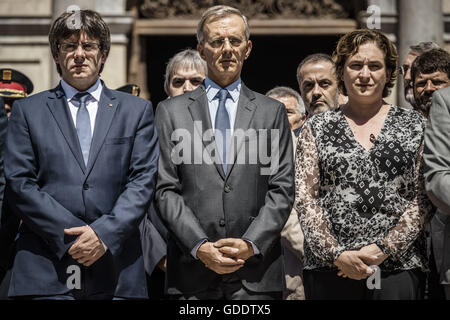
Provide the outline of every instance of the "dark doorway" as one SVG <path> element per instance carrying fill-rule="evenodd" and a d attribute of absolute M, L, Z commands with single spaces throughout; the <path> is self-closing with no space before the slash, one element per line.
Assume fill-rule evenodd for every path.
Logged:
<path fill-rule="evenodd" d="M 323 52 L 331 55 L 340 36 L 263 36 L 255 35 L 250 37 L 253 43 L 253 49 L 251 55 L 245 63 L 241 78 L 249 88 L 263 94 L 275 86 L 288 86 L 298 91 L 296 76 L 296 70 L 299 62 L 309 54 Z M 147 36 L 147 64 L 148 86 L 152 101 L 155 106 L 166 97 L 163 86 L 166 63 L 176 53 L 188 47 L 196 49 L 196 36 Z"/>

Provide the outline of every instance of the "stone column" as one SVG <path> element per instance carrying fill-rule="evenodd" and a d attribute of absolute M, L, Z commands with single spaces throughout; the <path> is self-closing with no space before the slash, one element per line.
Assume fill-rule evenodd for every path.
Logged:
<path fill-rule="evenodd" d="M 398 26 L 398 39 L 399 65 L 402 64 L 409 50 L 409 46 L 416 44 L 422 41 L 432 41 L 443 47 L 444 43 L 444 28 L 442 8 L 442 0 L 398 0 L 398 9 L 399 13 Z M 399 80 L 398 100 L 400 106 L 406 106 L 410 105 L 404 100 L 403 85 L 403 80 L 400 75 Z"/>
<path fill-rule="evenodd" d="M 360 12 L 359 22 L 361 27 L 366 28 L 376 29 L 384 33 L 391 41 L 397 45 L 397 20 L 398 16 L 397 9 L 397 0 L 367 0 L 367 12 Z M 392 89 L 390 95 L 384 100 L 388 103 L 398 105 L 397 99 L 398 83 Z M 377 21 L 377 15 L 379 16 Z"/>

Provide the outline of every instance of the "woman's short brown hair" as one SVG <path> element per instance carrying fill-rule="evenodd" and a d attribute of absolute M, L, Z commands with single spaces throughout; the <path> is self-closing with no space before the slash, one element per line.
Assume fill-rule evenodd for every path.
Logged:
<path fill-rule="evenodd" d="M 342 80 L 345 64 L 348 58 L 356 54 L 360 46 L 368 42 L 375 42 L 378 48 L 384 53 L 385 61 L 386 71 L 390 71 L 390 78 L 387 82 L 383 90 L 383 98 L 387 97 L 390 93 L 390 90 L 394 85 L 398 74 L 397 65 L 398 56 L 397 51 L 393 43 L 382 33 L 376 30 L 362 29 L 358 29 L 346 34 L 341 37 L 333 54 L 333 59 L 335 63 L 339 89 L 345 96 L 347 93 L 343 80 Z"/>

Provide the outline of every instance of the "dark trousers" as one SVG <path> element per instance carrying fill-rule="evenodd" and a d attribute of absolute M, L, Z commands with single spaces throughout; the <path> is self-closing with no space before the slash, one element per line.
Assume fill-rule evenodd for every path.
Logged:
<path fill-rule="evenodd" d="M 437 270 L 433 252 L 432 247 L 431 248 L 431 254 L 429 260 L 429 265 L 430 271 L 427 275 L 427 290 L 426 295 L 427 299 L 432 300 L 444 300 L 445 298 L 445 293 L 444 286 L 440 284 L 440 276 Z"/>
<path fill-rule="evenodd" d="M 167 296 L 165 288 L 165 272 L 160 269 L 159 267 L 155 267 L 150 277 L 146 272 L 146 277 L 149 299 L 152 300 L 166 300 Z"/>
<path fill-rule="evenodd" d="M 354 280 L 337 276 L 337 270 L 328 270 L 322 271 L 308 270 L 304 270 L 304 279 L 305 295 L 307 300 L 420 300 L 424 298 L 425 284 L 426 277 L 424 273 L 417 269 L 407 270 L 389 272 L 381 272 L 381 281 L 380 289 L 369 289 L 365 280 Z"/>
<path fill-rule="evenodd" d="M 170 299 L 175 300 L 282 300 L 282 292 L 253 292 L 245 288 L 242 284 L 240 279 L 233 275 L 223 275 L 219 281 L 205 291 L 192 294 L 170 295 Z"/>

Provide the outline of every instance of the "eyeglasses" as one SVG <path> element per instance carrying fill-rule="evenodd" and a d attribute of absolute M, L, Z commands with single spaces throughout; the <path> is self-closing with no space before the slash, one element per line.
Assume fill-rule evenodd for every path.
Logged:
<path fill-rule="evenodd" d="M 73 43 L 69 43 L 63 42 L 58 45 L 62 52 L 67 53 L 71 53 L 77 50 L 78 46 L 81 45 L 83 50 L 86 52 L 93 52 L 99 49 L 100 48 L 100 44 L 93 42 Z"/>
<path fill-rule="evenodd" d="M 399 67 L 399 74 L 403 76 L 405 76 L 408 71 L 410 68 L 411 67 L 407 65 L 403 65 Z"/>
<path fill-rule="evenodd" d="M 228 41 L 232 47 L 239 47 L 243 41 L 244 40 L 237 38 L 234 37 L 230 38 L 223 38 L 213 39 L 207 42 L 214 48 L 219 48 L 223 47 L 226 41 Z"/>
<path fill-rule="evenodd" d="M 204 78 L 198 77 L 188 78 L 174 77 L 171 82 L 172 86 L 176 88 L 179 88 L 184 85 L 186 81 L 188 81 L 190 82 L 192 86 L 198 86 L 203 82 Z"/>

